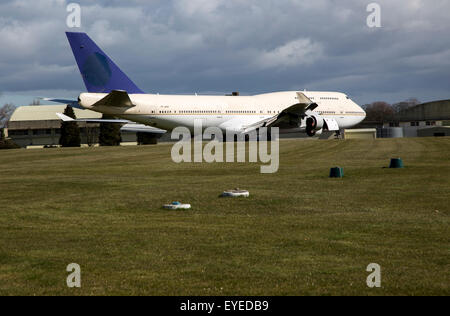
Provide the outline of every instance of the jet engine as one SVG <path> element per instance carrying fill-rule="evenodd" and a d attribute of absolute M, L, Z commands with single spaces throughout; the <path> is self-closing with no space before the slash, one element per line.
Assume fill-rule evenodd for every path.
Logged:
<path fill-rule="evenodd" d="M 315 114 L 308 115 L 306 118 L 306 131 L 307 135 L 311 137 L 315 136 L 317 132 L 323 129 L 324 125 L 325 125 L 324 120 L 320 115 L 315 113 Z"/>

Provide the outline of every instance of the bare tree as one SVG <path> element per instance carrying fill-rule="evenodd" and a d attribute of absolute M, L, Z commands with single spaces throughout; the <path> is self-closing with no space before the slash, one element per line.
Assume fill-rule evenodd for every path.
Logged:
<path fill-rule="evenodd" d="M 0 108 L 0 128 L 5 127 L 6 123 L 8 122 L 16 107 L 13 104 L 9 103 Z"/>
<path fill-rule="evenodd" d="M 32 101 L 33 102 L 28 105 L 32 106 L 38 106 L 42 103 L 40 103 L 40 99 L 35 99 Z"/>
<path fill-rule="evenodd" d="M 397 103 L 392 106 L 396 113 L 403 111 L 420 104 L 420 102 L 418 99 L 414 98 L 411 98 L 404 101 Z"/>
<path fill-rule="evenodd" d="M 395 112 L 393 108 L 390 104 L 386 102 L 381 101 L 379 102 L 375 102 L 371 104 L 369 104 L 365 106 L 365 110 L 367 115 L 366 121 L 383 123 L 386 122 L 391 121 L 394 117 Z"/>

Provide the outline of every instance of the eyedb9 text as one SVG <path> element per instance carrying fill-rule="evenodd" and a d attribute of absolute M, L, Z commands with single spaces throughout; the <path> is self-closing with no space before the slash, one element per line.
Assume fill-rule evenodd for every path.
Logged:
<path fill-rule="evenodd" d="M 267 301 L 225 301 L 224 304 L 224 310 L 227 311 L 267 311 L 269 308 L 269 302 Z"/>

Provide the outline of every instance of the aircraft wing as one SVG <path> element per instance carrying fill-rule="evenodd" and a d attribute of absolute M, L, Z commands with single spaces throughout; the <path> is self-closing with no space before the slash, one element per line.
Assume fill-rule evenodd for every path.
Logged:
<path fill-rule="evenodd" d="M 262 127 L 276 127 L 287 128 L 298 127 L 302 120 L 305 116 L 307 111 L 312 111 L 319 106 L 311 100 L 302 93 L 297 91 L 297 98 L 300 102 L 287 108 L 280 113 L 272 117 L 258 122 L 253 124 L 246 127 L 244 132 L 247 133 L 255 129 Z"/>
<path fill-rule="evenodd" d="M 141 124 L 138 124 L 128 120 L 112 119 L 74 119 L 65 115 L 61 113 L 55 113 L 62 121 L 68 122 L 72 121 L 73 122 L 99 123 L 105 123 L 126 124 L 121 127 L 121 131 L 132 132 L 138 132 L 158 134 L 164 134 L 168 131 Z"/>
<path fill-rule="evenodd" d="M 71 121 L 78 122 L 99 123 L 116 123 L 125 124 L 132 123 L 132 122 L 128 120 L 110 119 L 74 119 L 61 113 L 56 113 L 57 116 L 63 121 L 67 122 Z"/>
<path fill-rule="evenodd" d="M 121 131 L 131 132 L 140 133 L 145 133 L 160 134 L 164 134 L 168 131 L 160 129 L 141 124 L 130 123 L 125 125 L 121 128 Z"/>

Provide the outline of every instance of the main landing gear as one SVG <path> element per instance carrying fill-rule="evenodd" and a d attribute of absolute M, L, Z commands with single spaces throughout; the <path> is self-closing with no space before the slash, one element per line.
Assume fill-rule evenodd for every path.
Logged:
<path fill-rule="evenodd" d="M 342 135 L 340 130 L 339 130 L 337 131 L 336 131 L 335 135 L 335 139 L 342 139 Z"/>

